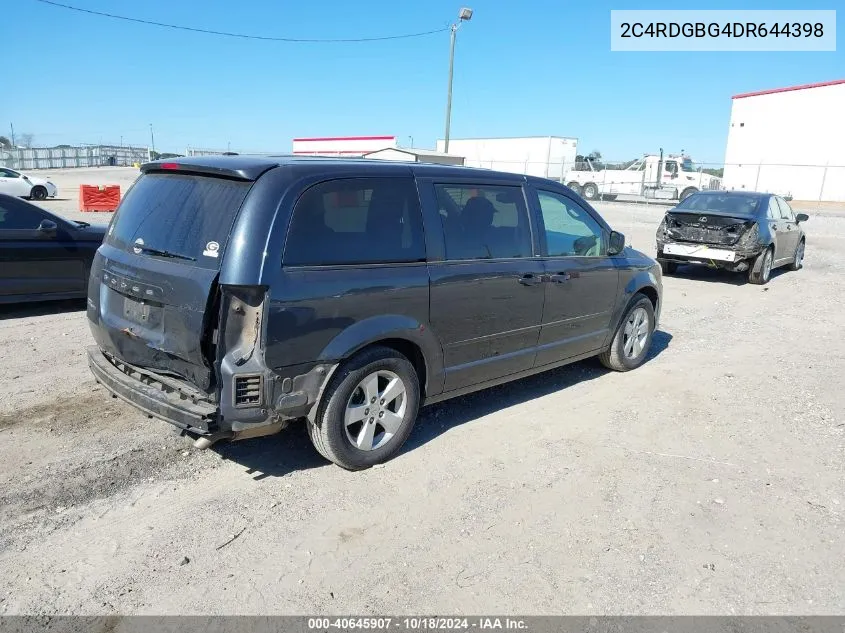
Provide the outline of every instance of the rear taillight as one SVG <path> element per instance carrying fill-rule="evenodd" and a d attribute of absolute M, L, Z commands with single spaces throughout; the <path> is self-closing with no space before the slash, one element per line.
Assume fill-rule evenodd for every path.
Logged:
<path fill-rule="evenodd" d="M 169 170 L 178 170 L 180 167 L 178 163 L 169 162 L 160 164 L 160 168 L 162 169 Z"/>
<path fill-rule="evenodd" d="M 738 245 L 743 248 L 750 248 L 758 242 L 759 238 L 759 228 L 757 223 L 755 223 L 749 228 L 748 228 L 738 241 Z"/>

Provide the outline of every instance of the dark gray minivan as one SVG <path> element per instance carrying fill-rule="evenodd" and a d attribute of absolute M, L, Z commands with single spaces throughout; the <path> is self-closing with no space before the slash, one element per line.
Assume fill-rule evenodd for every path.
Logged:
<path fill-rule="evenodd" d="M 419 407 L 595 355 L 608 367 L 625 372 L 644 362 L 661 309 L 661 270 L 654 260 L 625 246 L 624 236 L 611 230 L 591 206 L 565 186 L 542 178 L 468 168 L 359 159 L 218 156 L 150 162 L 123 200 L 95 257 L 90 277 L 87 312 L 96 346 L 89 349 L 89 364 L 97 380 L 116 396 L 197 436 L 197 445 L 276 433 L 294 419 L 305 418 L 313 444 L 323 456 L 347 469 L 361 469 L 383 461 L 397 452 L 412 429 Z"/>

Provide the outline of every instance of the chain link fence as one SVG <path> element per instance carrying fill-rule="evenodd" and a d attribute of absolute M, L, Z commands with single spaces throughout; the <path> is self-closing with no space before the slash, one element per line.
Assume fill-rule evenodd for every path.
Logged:
<path fill-rule="evenodd" d="M 12 169 L 25 170 L 113 166 L 129 166 L 149 160 L 150 154 L 149 148 L 143 146 L 100 144 L 92 145 L 85 144 L 76 146 L 66 146 L 47 148 L 0 148 L 0 166 Z"/>

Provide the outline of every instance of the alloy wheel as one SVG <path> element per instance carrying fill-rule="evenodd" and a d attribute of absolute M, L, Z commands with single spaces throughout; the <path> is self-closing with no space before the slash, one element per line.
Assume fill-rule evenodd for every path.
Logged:
<path fill-rule="evenodd" d="M 645 309 L 640 307 L 631 312 L 626 321 L 623 334 L 623 352 L 626 358 L 633 360 L 638 358 L 643 352 L 649 335 L 649 318 Z"/>
<path fill-rule="evenodd" d="M 392 371 L 380 370 L 366 376 L 355 388 L 347 404 L 344 416 L 344 425 L 348 441 L 355 447 L 363 451 L 370 451 L 380 448 L 390 441 L 399 430 L 404 420 L 407 407 L 406 386 L 400 377 Z"/>

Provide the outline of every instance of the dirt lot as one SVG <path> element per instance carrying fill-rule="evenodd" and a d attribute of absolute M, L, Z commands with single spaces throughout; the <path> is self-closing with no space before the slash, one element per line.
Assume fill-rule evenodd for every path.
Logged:
<path fill-rule="evenodd" d="M 147 419 L 94 385 L 82 356 L 90 339 L 82 302 L 3 309 L 0 323 L 0 613 L 357 613 L 845 614 L 845 525 L 845 388 L 843 217 L 832 214 L 810 218 L 805 270 L 777 273 L 767 287 L 748 286 L 729 275 L 699 269 L 666 279 L 662 322 L 649 363 L 629 374 L 612 373 L 586 362 L 425 409 L 403 454 L 381 468 L 352 474 L 327 464 L 312 450 L 301 425 L 275 437 L 195 451 L 164 422 Z M 651 254 L 660 208 L 606 203 L 599 209 L 635 246 Z M 73 217 L 75 183 L 131 182 L 134 170 L 81 170 L 57 182 L 65 199 L 43 204 Z"/>

